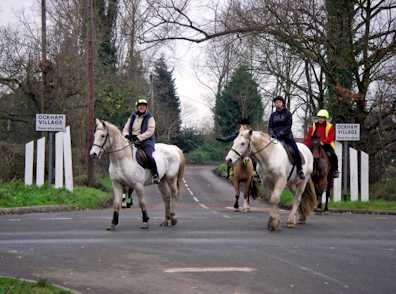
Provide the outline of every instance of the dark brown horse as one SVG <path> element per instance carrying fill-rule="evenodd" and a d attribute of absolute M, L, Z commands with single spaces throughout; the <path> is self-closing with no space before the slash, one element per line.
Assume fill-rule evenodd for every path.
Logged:
<path fill-rule="evenodd" d="M 233 166 L 233 172 L 232 181 L 235 191 L 235 200 L 234 207 L 235 211 L 239 211 L 239 205 L 238 201 L 240 196 L 241 184 L 244 184 L 244 203 L 241 211 L 248 212 L 250 209 L 250 190 L 251 184 L 253 177 L 254 172 L 253 171 L 253 166 L 252 161 L 249 157 L 245 157 L 237 162 Z"/>
<path fill-rule="evenodd" d="M 320 137 L 315 134 L 311 137 L 311 142 L 309 147 L 313 155 L 314 160 L 313 167 L 313 171 L 311 177 L 314 184 L 316 194 L 317 198 L 317 207 L 316 211 L 321 213 L 322 209 L 322 196 L 323 192 L 326 192 L 326 198 L 324 212 L 328 211 L 328 202 L 333 185 L 334 181 L 331 172 L 331 164 L 329 156 L 321 145 Z"/>

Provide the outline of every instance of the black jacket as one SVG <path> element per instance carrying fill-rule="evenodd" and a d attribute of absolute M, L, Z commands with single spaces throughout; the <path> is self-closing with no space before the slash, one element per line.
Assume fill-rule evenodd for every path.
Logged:
<path fill-rule="evenodd" d="M 288 109 L 284 108 L 282 110 L 273 112 L 270 117 L 269 123 L 268 126 L 268 131 L 269 135 L 279 140 L 286 139 L 293 139 L 293 136 L 291 128 L 292 126 L 292 115 Z"/>

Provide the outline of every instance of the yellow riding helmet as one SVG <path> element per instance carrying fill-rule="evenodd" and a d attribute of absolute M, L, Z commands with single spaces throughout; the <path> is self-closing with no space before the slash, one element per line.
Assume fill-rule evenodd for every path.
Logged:
<path fill-rule="evenodd" d="M 329 119 L 329 112 L 327 110 L 323 109 L 322 109 L 317 113 L 317 117 L 326 117 L 324 118 Z"/>
<path fill-rule="evenodd" d="M 135 104 L 136 108 L 137 107 L 140 105 L 146 105 L 147 107 L 148 103 L 146 99 L 138 99 Z"/>

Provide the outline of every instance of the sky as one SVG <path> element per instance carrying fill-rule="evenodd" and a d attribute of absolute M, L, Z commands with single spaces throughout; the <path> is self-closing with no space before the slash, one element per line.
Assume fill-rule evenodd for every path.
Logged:
<path fill-rule="evenodd" d="M 168 55 L 166 60 L 169 67 L 174 69 L 174 75 L 177 91 L 182 104 L 182 120 L 184 126 L 204 128 L 212 125 L 212 117 L 209 100 L 214 99 L 207 87 L 201 84 L 197 78 L 197 75 L 204 80 L 205 76 L 194 68 L 194 61 L 202 55 L 202 46 L 180 41 L 176 41 L 173 46 L 174 50 Z M 30 19 L 34 19 L 40 25 L 40 0 L 0 0 L 0 25 L 15 25 L 18 21 L 22 12 Z"/>

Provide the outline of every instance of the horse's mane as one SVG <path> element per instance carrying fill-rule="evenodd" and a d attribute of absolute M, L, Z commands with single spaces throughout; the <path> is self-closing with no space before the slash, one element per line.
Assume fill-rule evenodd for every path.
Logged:
<path fill-rule="evenodd" d="M 103 125 L 104 122 L 106 128 L 110 130 L 109 131 L 112 133 L 115 133 L 121 136 L 121 132 L 118 127 L 111 123 L 107 121 L 103 121 L 105 120 L 101 121 Z"/>

